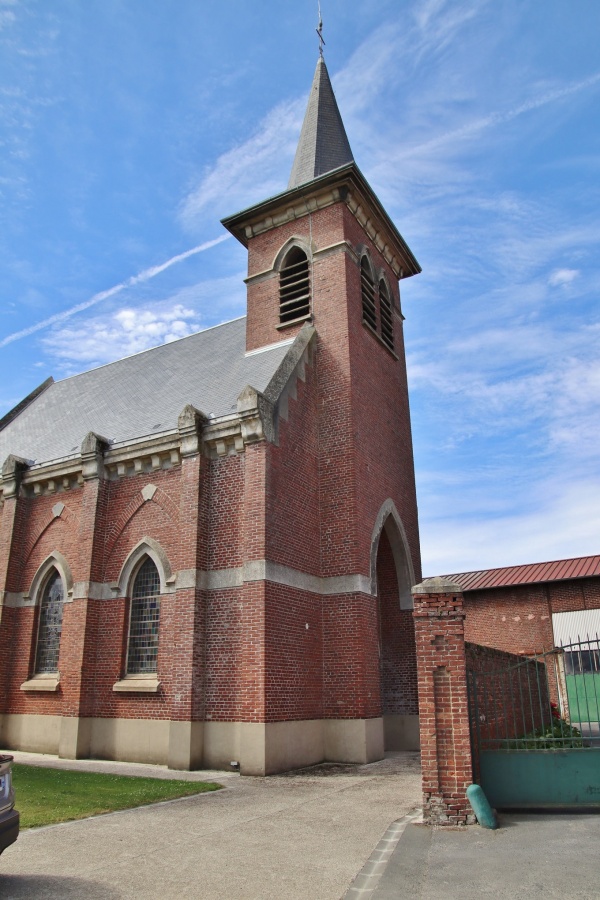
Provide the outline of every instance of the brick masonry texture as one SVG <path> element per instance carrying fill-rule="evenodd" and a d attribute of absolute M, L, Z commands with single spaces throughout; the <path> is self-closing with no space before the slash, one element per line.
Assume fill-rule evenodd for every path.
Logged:
<path fill-rule="evenodd" d="M 400 610 L 398 575 L 387 534 L 375 535 L 378 594 L 353 590 L 336 594 L 262 580 L 241 582 L 241 572 L 264 561 L 317 578 L 345 577 L 370 583 L 373 533 L 381 505 L 392 500 L 402 523 L 416 580 L 420 577 L 418 529 L 405 363 L 398 290 L 393 274 L 342 201 L 292 222 L 276 226 L 249 240 L 248 255 L 248 289 L 247 346 L 250 351 L 296 335 L 303 323 L 279 329 L 278 273 L 272 269 L 277 254 L 292 237 L 311 251 L 312 315 L 317 344 L 291 389 L 278 420 L 276 440 L 247 443 L 243 451 L 215 457 L 202 448 L 171 467 L 104 480 L 102 473 L 59 495 L 64 508 L 56 515 L 57 494 L 6 498 L 0 514 L 0 590 L 27 595 L 41 566 L 56 551 L 65 558 L 78 592 L 65 604 L 59 661 L 60 683 L 56 692 L 21 691 L 21 685 L 33 675 L 39 607 L 28 601 L 3 607 L 0 625 L 0 712 L 9 713 L 182 721 L 275 722 L 328 718 L 357 719 L 417 714 L 415 638 L 412 612 Z M 116 587 L 127 559 L 146 537 L 160 546 L 173 574 L 186 573 L 181 583 L 172 579 L 160 599 L 159 688 L 155 693 L 114 692 L 113 687 L 125 675 L 130 601 Z M 394 299 L 394 354 L 363 324 L 359 264 L 364 249 L 387 279 Z M 238 573 L 227 588 L 189 586 L 195 572 Z M 91 582 L 90 596 L 80 596 Z"/>
<path fill-rule="evenodd" d="M 582 578 L 572 580 L 506 587 L 455 594 L 415 594 L 415 617 L 423 783 L 425 818 L 432 824 L 466 824 L 470 815 L 465 793 L 472 776 L 477 777 L 479 764 L 477 740 L 469 741 L 469 722 L 478 720 L 481 738 L 491 740 L 519 737 L 552 720 L 550 703 L 559 701 L 557 687 L 563 672 L 552 653 L 542 662 L 527 658 L 553 649 L 552 613 L 600 608 L 600 578 Z M 466 692 L 467 678 L 478 683 L 478 710 L 472 705 L 470 718 Z M 537 701 L 533 706 L 528 700 L 532 687 Z M 469 702 L 474 705 L 473 690 Z"/>
<path fill-rule="evenodd" d="M 414 594 L 414 613 L 418 679 L 424 819 L 431 825 L 465 825 L 473 820 L 466 794 L 466 790 L 473 780 L 469 725 L 464 632 L 463 594 Z"/>
<path fill-rule="evenodd" d="M 377 563 L 377 579 L 379 592 L 380 632 L 381 699 L 383 715 L 397 715 L 418 714 L 417 670 L 413 623 L 411 610 L 400 610 L 398 602 L 398 584 L 392 552 L 387 535 L 384 531 L 381 535 Z"/>
<path fill-rule="evenodd" d="M 465 592 L 465 636 L 468 641 L 517 654 L 538 653 L 553 648 L 552 613 L 600 608 L 600 578 L 582 578 L 569 581 L 550 582 L 545 584 L 524 585 L 469 592 Z"/>

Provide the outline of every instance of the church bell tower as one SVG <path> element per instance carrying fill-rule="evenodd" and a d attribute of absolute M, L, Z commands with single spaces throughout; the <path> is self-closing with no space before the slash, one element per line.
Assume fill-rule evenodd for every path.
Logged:
<path fill-rule="evenodd" d="M 223 224 L 248 250 L 246 350 L 248 354 L 314 332 L 315 352 L 312 359 L 315 392 L 316 436 L 311 448 L 317 473 L 301 503 L 318 524 L 308 547 L 302 567 L 318 575 L 323 592 L 322 670 L 323 676 L 321 714 L 332 740 L 324 758 L 366 761 L 382 757 L 383 750 L 418 747 L 418 727 L 411 587 L 421 579 L 417 510 L 399 282 L 420 272 L 419 264 L 355 162 L 322 54 L 316 68 L 287 190 L 223 220 Z M 297 513 L 281 482 L 267 479 L 267 507 L 288 504 Z"/>

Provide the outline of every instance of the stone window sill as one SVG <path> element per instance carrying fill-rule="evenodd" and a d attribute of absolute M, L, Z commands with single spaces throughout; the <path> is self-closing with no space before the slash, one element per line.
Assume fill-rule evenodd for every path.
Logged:
<path fill-rule="evenodd" d="M 35 691 L 54 692 L 59 689 L 60 677 L 59 673 L 36 675 L 22 684 L 19 688 L 23 691 Z"/>
<path fill-rule="evenodd" d="M 113 691 L 116 692 L 156 693 L 157 693 L 160 685 L 157 675 L 142 676 L 144 675 L 137 675 L 135 676 L 126 676 L 113 685 Z"/>

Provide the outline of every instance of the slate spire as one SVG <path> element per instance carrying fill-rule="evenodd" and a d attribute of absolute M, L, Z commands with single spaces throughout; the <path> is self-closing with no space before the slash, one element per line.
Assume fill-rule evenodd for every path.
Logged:
<path fill-rule="evenodd" d="M 324 59 L 320 55 L 316 68 L 298 145 L 287 189 L 292 189 L 353 161 L 353 156 L 333 91 Z"/>

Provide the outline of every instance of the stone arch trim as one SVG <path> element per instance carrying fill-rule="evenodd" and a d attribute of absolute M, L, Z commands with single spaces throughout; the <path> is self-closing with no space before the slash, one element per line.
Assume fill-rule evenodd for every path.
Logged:
<path fill-rule="evenodd" d="M 175 581 L 170 563 L 167 554 L 159 543 L 149 536 L 145 536 L 129 553 L 121 569 L 118 580 L 119 594 L 123 596 L 129 596 L 135 575 L 144 558 L 149 557 L 153 560 L 159 573 L 161 594 L 169 593 L 175 590 Z"/>
<path fill-rule="evenodd" d="M 365 259 L 369 267 L 372 278 L 377 284 L 379 277 L 379 273 L 376 269 L 370 250 L 365 244 L 359 244 L 356 248 L 356 252 L 359 269 L 362 264 L 363 259 Z"/>
<path fill-rule="evenodd" d="M 312 262 L 312 249 L 305 239 L 295 234 L 287 240 L 278 251 L 274 259 L 272 269 L 277 272 L 280 271 L 284 260 L 291 248 L 297 247 L 305 253 L 310 266 Z"/>
<path fill-rule="evenodd" d="M 390 299 L 392 310 L 399 314 L 404 319 L 401 308 L 400 292 L 397 285 L 395 287 L 391 282 L 384 268 L 382 267 L 376 272 L 377 284 L 378 286 L 383 281 L 386 287 L 388 295 Z"/>
<path fill-rule="evenodd" d="M 71 569 L 67 560 L 59 551 L 54 551 L 42 562 L 33 578 L 29 592 L 29 596 L 34 602 L 36 606 L 39 605 L 43 587 L 51 570 L 53 569 L 57 570 L 63 583 L 65 601 L 71 600 L 73 596 L 73 579 Z"/>
<path fill-rule="evenodd" d="M 378 513 L 372 533 L 370 566 L 371 584 L 371 591 L 373 596 L 377 596 L 377 556 L 381 532 L 385 529 L 392 551 L 395 563 L 399 590 L 399 603 L 401 609 L 413 609 L 412 589 L 415 579 L 408 541 L 402 521 L 393 501 L 389 497 L 383 503 Z"/>
<path fill-rule="evenodd" d="M 134 496 L 127 506 L 114 522 L 108 534 L 106 545 L 106 557 L 110 554 L 120 536 L 129 522 L 146 502 L 154 502 L 162 509 L 172 522 L 176 522 L 178 518 L 178 510 L 176 505 L 164 491 L 158 488 L 144 496 L 144 491 L 155 486 L 147 484 L 144 489 Z"/>
<path fill-rule="evenodd" d="M 383 282 L 391 302 L 393 308 L 397 307 L 396 298 L 388 277 L 386 273 L 383 268 L 379 268 L 375 274 L 376 276 L 376 282 L 379 290 L 379 285 Z"/>
<path fill-rule="evenodd" d="M 68 525 L 74 524 L 78 519 L 69 508 L 65 506 L 57 514 L 55 511 L 58 505 L 57 503 L 51 512 L 49 512 L 40 523 L 23 548 L 22 553 L 22 560 L 24 564 L 28 560 L 36 545 L 42 536 L 53 523 L 59 518 Z"/>

